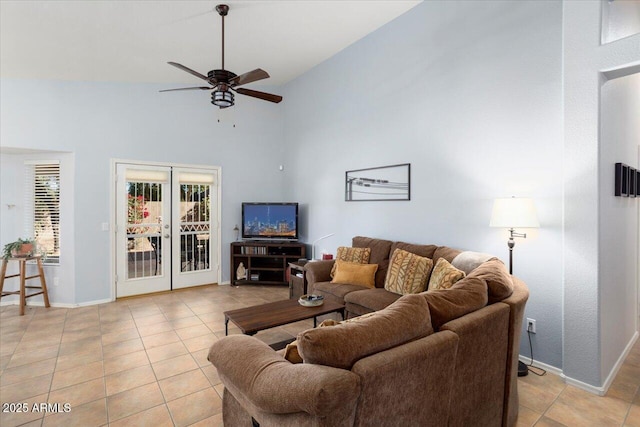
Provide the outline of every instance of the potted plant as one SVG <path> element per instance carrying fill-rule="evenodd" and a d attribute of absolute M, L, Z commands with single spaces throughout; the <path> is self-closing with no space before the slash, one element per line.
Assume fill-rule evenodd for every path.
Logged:
<path fill-rule="evenodd" d="M 24 239 L 20 238 L 13 242 L 9 243 L 4 246 L 2 258 L 6 260 L 12 257 L 25 257 L 33 255 L 35 247 L 35 240 L 30 238 Z"/>

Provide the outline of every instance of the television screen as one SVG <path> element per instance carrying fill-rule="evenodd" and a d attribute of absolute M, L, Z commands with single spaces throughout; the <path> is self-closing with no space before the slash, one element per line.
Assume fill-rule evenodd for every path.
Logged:
<path fill-rule="evenodd" d="M 242 237 L 245 239 L 264 239 L 287 240 L 298 240 L 298 203 L 248 203 L 246 202 L 242 204 Z"/>

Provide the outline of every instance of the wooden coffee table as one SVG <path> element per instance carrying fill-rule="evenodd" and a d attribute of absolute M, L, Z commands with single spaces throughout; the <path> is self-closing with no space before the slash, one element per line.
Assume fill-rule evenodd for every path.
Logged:
<path fill-rule="evenodd" d="M 344 320 L 345 312 L 345 305 L 332 302 L 325 301 L 323 305 L 315 307 L 307 307 L 300 305 L 296 299 L 291 299 L 254 306 L 224 312 L 225 320 L 225 335 L 228 335 L 228 322 L 232 321 L 244 334 L 251 335 L 263 330 L 311 318 L 314 318 L 314 327 L 316 327 L 316 317 L 322 315 L 334 312 L 340 312 Z"/>

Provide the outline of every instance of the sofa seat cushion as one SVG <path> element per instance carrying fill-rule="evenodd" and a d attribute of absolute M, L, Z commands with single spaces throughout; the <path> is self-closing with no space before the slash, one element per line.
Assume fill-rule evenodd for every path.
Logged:
<path fill-rule="evenodd" d="M 344 296 L 351 292 L 369 289 L 371 289 L 364 286 L 359 285 L 347 284 L 342 284 L 327 282 L 319 282 L 315 284 L 313 290 L 314 294 L 318 294 L 323 296 L 328 299 L 339 303 L 344 304 Z"/>
<path fill-rule="evenodd" d="M 344 322 L 331 327 L 311 329 L 297 334 L 298 350 L 303 359 L 305 364 L 311 363 L 345 369 L 350 369 L 356 361 L 362 358 L 399 345 L 427 336 L 433 333 L 427 300 L 420 295 L 405 295 L 389 306 L 360 321 Z"/>
<path fill-rule="evenodd" d="M 438 331 L 443 324 L 477 310 L 487 305 L 488 300 L 487 285 L 486 281 L 476 277 L 467 277 L 457 282 L 449 289 L 431 290 L 421 293 L 428 303 L 432 322 L 434 330 Z"/>
<path fill-rule="evenodd" d="M 362 290 L 351 292 L 344 297 L 346 309 L 349 313 L 360 315 L 374 311 L 382 310 L 400 298 L 401 295 L 378 288 L 374 289 Z"/>
<path fill-rule="evenodd" d="M 429 258 L 423 257 L 401 249 L 396 249 L 392 255 L 386 277 L 384 288 L 388 291 L 403 295 L 423 292 L 426 288 L 431 271 L 433 267 L 433 261 Z"/>
<path fill-rule="evenodd" d="M 488 303 L 491 304 L 502 300 L 509 297 L 513 293 L 514 287 L 512 278 L 503 262 L 497 258 L 493 258 L 483 263 L 471 272 L 468 276 L 481 279 L 487 282 L 488 290 Z"/>

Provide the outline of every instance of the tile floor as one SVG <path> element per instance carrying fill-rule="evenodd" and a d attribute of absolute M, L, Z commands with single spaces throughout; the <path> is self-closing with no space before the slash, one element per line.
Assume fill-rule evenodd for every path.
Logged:
<path fill-rule="evenodd" d="M 18 316 L 18 306 L 0 306 L 0 401 L 3 405 L 0 420 L 2 427 L 19 426 L 222 426 L 221 401 L 222 386 L 213 367 L 205 358 L 212 342 L 225 335 L 222 311 L 288 298 L 288 288 L 247 286 L 238 288 L 227 286 L 208 286 L 184 291 L 122 300 L 106 304 L 72 309 L 28 307 L 25 316 Z M 520 403 L 518 426 L 640 426 L 640 344 L 633 349 L 606 397 L 599 397 L 564 384 L 558 376 L 551 374 L 539 377 L 532 374 L 519 379 Z M 291 337 L 299 331 L 313 326 L 309 320 L 259 333 L 255 336 L 271 344 Z M 18 412 L 25 405 L 29 411 Z M 240 332 L 232 326 L 231 333 Z"/>

